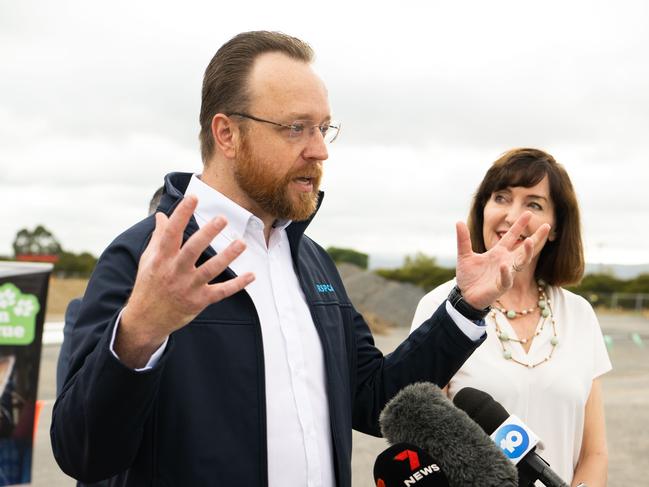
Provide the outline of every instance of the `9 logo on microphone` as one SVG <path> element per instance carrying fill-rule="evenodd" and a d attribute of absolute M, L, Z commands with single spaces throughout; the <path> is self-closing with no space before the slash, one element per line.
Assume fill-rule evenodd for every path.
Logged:
<path fill-rule="evenodd" d="M 492 433 L 491 438 L 509 459 L 516 463 L 538 444 L 539 438 L 515 415 L 511 415 Z"/>
<path fill-rule="evenodd" d="M 499 429 L 494 439 L 497 445 L 498 445 L 508 458 L 512 459 L 520 457 L 524 453 L 526 452 L 529 445 L 529 437 L 526 431 L 518 425 L 510 424 Z"/>

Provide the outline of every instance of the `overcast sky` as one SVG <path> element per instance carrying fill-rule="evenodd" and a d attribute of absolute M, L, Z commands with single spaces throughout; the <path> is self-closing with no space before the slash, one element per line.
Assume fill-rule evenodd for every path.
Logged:
<path fill-rule="evenodd" d="M 0 0 L 0 254 L 11 255 L 11 243 L 18 229 L 45 224 L 68 250 L 99 253 L 115 236 L 145 215 L 149 198 L 168 171 L 201 171 L 197 137 L 201 82 L 204 69 L 218 47 L 239 31 L 261 29 L 280 30 L 307 40 L 317 52 L 316 68 L 328 85 L 334 117 L 343 123 L 342 135 L 331 147 L 324 178 L 325 204 L 307 233 L 324 245 L 352 247 L 382 259 L 420 252 L 445 258 L 455 254 L 454 222 L 466 217 L 471 196 L 491 163 L 505 150 L 521 145 L 545 149 L 567 168 L 576 188 L 582 209 L 587 260 L 592 263 L 649 263 L 649 1 L 530 2 L 526 1 L 420 2 L 257 2 L 63 1 Z"/>

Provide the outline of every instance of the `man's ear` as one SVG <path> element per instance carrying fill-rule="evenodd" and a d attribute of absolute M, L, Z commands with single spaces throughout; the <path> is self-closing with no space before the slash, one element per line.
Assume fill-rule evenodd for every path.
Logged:
<path fill-rule="evenodd" d="M 212 118 L 211 127 L 212 136 L 214 140 L 215 147 L 223 153 L 226 158 L 233 159 L 236 154 L 237 139 L 239 135 L 238 126 L 227 116 L 221 113 L 218 113 Z"/>

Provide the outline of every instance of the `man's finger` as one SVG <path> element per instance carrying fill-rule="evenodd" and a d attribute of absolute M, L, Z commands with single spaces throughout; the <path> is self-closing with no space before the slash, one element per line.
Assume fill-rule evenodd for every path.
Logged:
<path fill-rule="evenodd" d="M 534 254 L 534 246 L 533 242 L 530 238 L 526 238 L 521 246 L 519 251 L 515 257 L 514 262 L 512 268 L 515 272 L 519 272 L 529 265 L 531 261 Z"/>
<path fill-rule="evenodd" d="M 164 213 L 160 212 L 156 212 L 154 216 L 155 220 L 155 226 L 153 231 L 151 237 L 149 245 L 159 245 L 160 241 L 163 240 L 163 236 L 165 228 L 168 222 L 168 218 Z"/>
<path fill-rule="evenodd" d="M 498 245 L 503 245 L 507 248 L 511 250 L 522 235 L 526 225 L 528 224 L 532 216 L 532 213 L 526 210 L 514 223 L 498 243 Z"/>
<path fill-rule="evenodd" d="M 464 222 L 457 222 L 456 225 L 457 247 L 457 252 L 458 258 L 472 255 L 473 251 L 471 243 L 470 233 L 467 226 Z"/>
<path fill-rule="evenodd" d="M 227 224 L 227 220 L 223 217 L 217 217 L 206 224 L 191 236 L 184 244 L 178 257 L 177 265 L 181 269 L 193 269 L 197 261 L 202 253 L 211 243 L 216 236 L 224 229 Z"/>
<path fill-rule="evenodd" d="M 524 263 L 526 266 L 530 264 L 534 255 L 534 243 L 531 239 L 527 238 L 525 241 L 523 246 L 524 250 Z"/>
<path fill-rule="evenodd" d="M 246 244 L 240 240 L 235 240 L 222 251 L 202 264 L 197 270 L 195 284 L 199 285 L 203 285 L 210 282 L 217 276 L 221 274 L 230 264 L 234 260 L 245 250 Z"/>
<path fill-rule="evenodd" d="M 500 272 L 501 290 L 503 293 L 513 286 L 513 279 L 512 270 L 506 264 L 502 264 L 499 269 Z"/>
<path fill-rule="evenodd" d="M 209 302 L 214 303 L 218 302 L 242 290 L 256 278 L 253 273 L 248 272 L 240 276 L 220 283 L 214 284 L 208 286 L 209 292 Z"/>
<path fill-rule="evenodd" d="M 190 195 L 183 198 L 170 216 L 164 232 L 162 241 L 160 243 L 160 249 L 164 252 L 172 253 L 178 251 L 181 245 L 184 230 L 195 210 L 198 201 L 195 195 Z"/>
<path fill-rule="evenodd" d="M 545 244 L 548 238 L 551 229 L 550 225 L 546 223 L 540 226 L 532 236 L 529 237 L 533 243 L 533 247 L 536 252 L 539 252 Z"/>

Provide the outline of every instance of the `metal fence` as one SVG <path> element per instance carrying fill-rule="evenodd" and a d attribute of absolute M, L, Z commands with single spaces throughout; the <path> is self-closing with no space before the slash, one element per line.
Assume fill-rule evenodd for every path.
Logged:
<path fill-rule="evenodd" d="M 645 293 L 624 293 L 616 292 L 614 293 L 588 293 L 582 294 L 591 304 L 594 308 L 603 307 L 612 309 L 629 310 L 640 312 L 649 311 L 649 294 Z"/>

